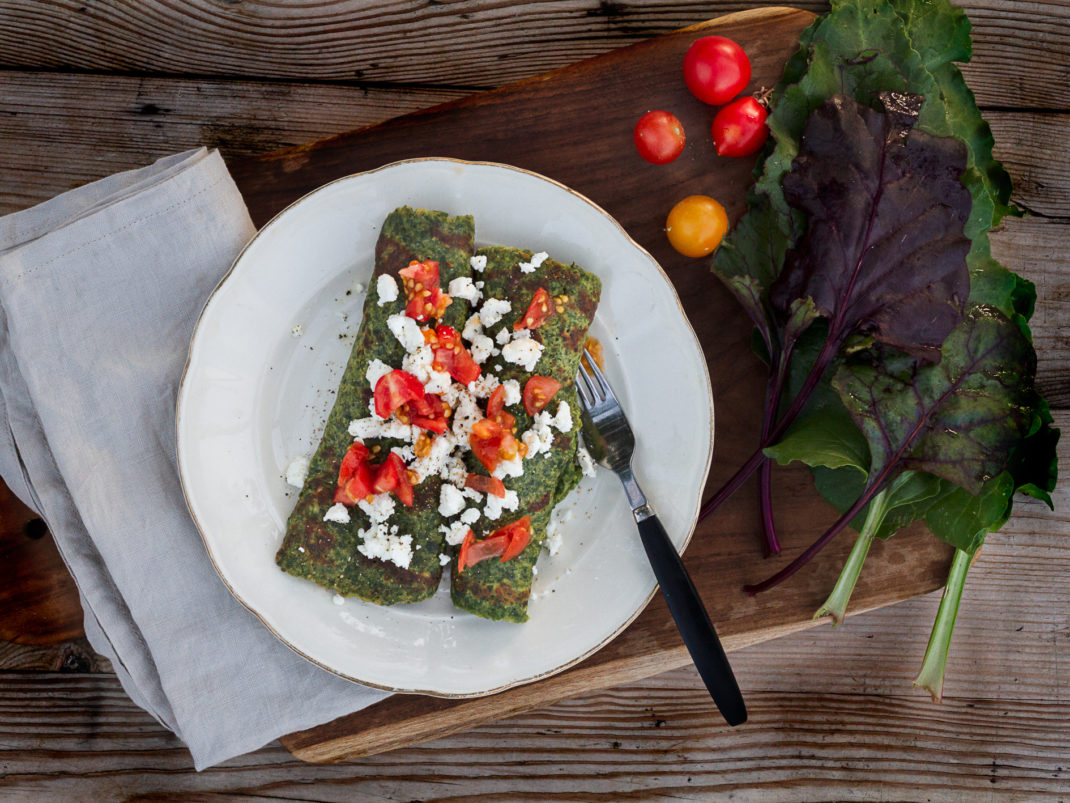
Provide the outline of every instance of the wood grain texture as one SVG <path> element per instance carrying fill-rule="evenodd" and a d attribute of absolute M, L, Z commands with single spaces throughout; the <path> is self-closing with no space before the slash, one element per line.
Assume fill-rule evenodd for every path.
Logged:
<path fill-rule="evenodd" d="M 63 666 L 68 646 L 36 647 L 0 644 L 0 796 L 22 798 L 239 794 L 310 799 L 421 798 L 707 799 L 719 792 L 745 799 L 961 799 L 970 793 L 988 800 L 1068 797 L 1065 668 L 1068 561 L 1056 535 L 1067 535 L 1067 500 L 1060 496 L 1057 516 L 1032 503 L 1022 505 L 1002 533 L 991 538 L 970 577 L 955 637 L 944 706 L 930 706 L 923 695 L 904 694 L 924 645 L 938 598 L 931 595 L 851 618 L 841 629 L 822 627 L 732 654 L 751 705 L 755 742 L 719 727 L 712 708 L 690 668 L 580 699 L 426 745 L 355 763 L 311 767 L 296 763 L 277 745 L 196 776 L 181 745 L 130 703 L 112 679 L 71 674 L 37 675 Z M 323 78 L 310 63 L 348 53 L 384 52 L 397 35 L 423 38 L 424 14 L 436 14 L 427 42 L 452 42 L 445 51 L 407 54 L 377 75 L 452 75 L 464 84 L 497 84 L 660 32 L 651 28 L 680 13 L 664 30 L 738 7 L 719 3 L 530 3 L 500 12 L 494 23 L 475 33 L 459 28 L 481 3 L 450 3 L 448 12 L 431 4 L 376 2 L 383 19 L 337 23 L 317 51 L 306 42 L 291 51 L 289 41 L 320 35 L 357 6 L 356 0 L 302 4 L 310 13 L 293 31 L 276 30 L 260 54 L 295 57 L 284 69 L 308 70 L 309 81 Z M 964 71 L 997 130 L 997 150 L 1030 198 L 1054 198 L 1055 207 L 1030 207 L 1047 215 L 1065 216 L 1065 121 L 1070 32 L 1065 3 L 1005 3 L 989 0 L 969 4 L 978 56 Z M 129 55 L 151 61 L 159 52 L 206 63 L 242 40 L 245 24 L 226 15 L 261 12 L 262 5 L 240 2 L 109 4 L 15 1 L 0 7 L 0 62 L 30 70 L 68 65 L 65 47 L 106 65 L 110 41 L 127 61 L 99 69 L 141 70 Z M 116 169 L 143 164 L 136 148 L 152 141 L 145 131 L 108 112 L 109 95 L 92 91 L 100 76 L 62 76 L 84 81 L 68 94 L 67 109 L 38 129 L 55 157 L 37 173 L 47 189 L 36 189 L 30 170 L 13 185 L 0 163 L 0 211 L 9 211 Z M 1070 403 L 1064 323 L 1067 231 L 1063 220 L 1012 220 L 993 240 L 998 257 L 1038 282 L 1042 294 L 1035 322 L 1045 391 L 1062 406 Z M 314 128 L 316 116 L 344 112 L 349 94 L 319 109 L 319 86 L 298 102 L 269 109 L 267 118 L 301 108 Z M 203 37 L 185 54 L 187 16 L 218 13 L 228 18 L 219 38 Z M 99 133 L 79 130 L 78 93 L 88 105 L 103 103 L 89 128 L 102 127 L 115 163 L 96 146 L 76 148 Z M 197 118 L 196 102 L 183 100 L 184 120 L 154 119 L 162 132 L 184 132 L 166 152 L 185 147 Z M 220 116 L 259 108 L 254 85 L 245 100 L 219 102 Z M 253 113 L 247 149 L 238 141 L 230 153 L 253 153 L 272 144 L 258 137 Z M 581 7 L 605 29 L 586 34 L 569 9 Z M 99 169 L 62 184 L 48 184 L 64 174 L 76 175 L 85 159 L 100 158 Z M 0 127 L 5 117 L 9 73 L 0 73 Z M 112 41 L 91 25 L 119 25 L 123 33 Z M 420 87 L 373 88 L 401 99 Z M 1048 122 L 1018 109 L 1052 110 Z M 167 86 L 196 86 L 200 79 L 162 81 Z M 27 677 L 41 677 L 41 687 L 15 687 Z M 12 193 L 27 191 L 26 200 L 3 206 Z M 48 64 L 19 61 L 39 51 Z M 252 63 L 240 46 L 226 55 Z M 157 38 L 137 26 L 147 16 Z M 109 18 L 79 26 L 86 14 Z M 1005 149 L 1020 127 L 1022 143 Z M 29 88 L 20 97 L 40 97 L 39 88 Z M 468 42 L 484 47 L 473 58 Z M 495 64 L 487 55 L 505 49 Z M 278 6 L 263 13 L 286 16 Z M 220 81 L 241 91 L 240 81 Z"/>
<path fill-rule="evenodd" d="M 295 83 L 145 78 L 9 71 L 0 73 L 0 161 L 0 215 L 30 206 L 78 185 L 121 171 L 142 166 L 162 156 L 203 145 L 219 149 L 229 159 L 257 154 L 377 123 L 389 118 L 459 97 L 463 91 L 434 88 L 395 90 Z"/>
<path fill-rule="evenodd" d="M 3 640 L 28 644 L 51 644 L 65 641 L 82 635 L 82 611 L 76 587 L 46 527 L 33 511 L 23 505 L 4 484 L 0 481 L 0 644 Z"/>
<path fill-rule="evenodd" d="M 196 75 L 490 87 L 527 77 L 727 13 L 772 3 L 678 0 L 537 0 L 516 4 L 503 0 L 472 0 L 448 3 L 419 0 L 307 0 L 299 4 L 234 0 L 193 0 L 179 4 L 158 0 L 118 5 L 100 0 L 7 0 L 0 9 L 0 64 L 22 69 L 159 72 Z M 974 64 L 967 68 L 967 77 L 982 104 L 999 107 L 1063 108 L 1070 58 L 1070 8 L 1059 0 L 1010 4 L 996 0 L 971 0 L 961 3 L 973 22 Z M 826 10 L 825 2 L 802 0 L 792 5 L 816 12 Z"/>

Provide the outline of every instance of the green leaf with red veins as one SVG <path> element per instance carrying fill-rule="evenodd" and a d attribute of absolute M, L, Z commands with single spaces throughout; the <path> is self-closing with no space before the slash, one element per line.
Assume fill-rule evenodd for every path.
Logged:
<path fill-rule="evenodd" d="M 867 488 L 879 487 L 901 470 L 921 470 L 947 480 L 977 495 L 986 481 L 1004 471 L 1011 452 L 1028 433 L 1032 419 L 1031 404 L 1034 400 L 1035 353 L 1019 327 L 993 307 L 975 306 L 944 343 L 940 363 L 920 365 L 908 357 L 888 355 L 873 362 L 844 362 L 831 383 L 867 440 L 872 455 Z"/>
<path fill-rule="evenodd" d="M 971 245 L 962 232 L 971 207 L 970 195 L 958 179 L 965 168 L 966 149 L 958 140 L 911 131 L 920 99 L 914 96 L 885 94 L 883 113 L 869 109 L 842 95 L 831 98 L 810 117 L 792 171 L 784 177 L 783 188 L 787 202 L 808 215 L 808 228 L 771 291 L 772 304 L 785 314 L 794 300 L 809 295 L 821 315 L 830 318 L 829 341 L 838 345 L 856 331 L 871 333 L 876 340 L 924 359 L 938 359 L 940 344 L 961 318 L 971 288 L 965 259 Z"/>

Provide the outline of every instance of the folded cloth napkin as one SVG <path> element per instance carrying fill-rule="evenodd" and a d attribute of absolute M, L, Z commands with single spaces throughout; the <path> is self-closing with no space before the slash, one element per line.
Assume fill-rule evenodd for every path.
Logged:
<path fill-rule="evenodd" d="M 176 464 L 175 401 L 193 327 L 204 302 L 255 230 L 242 200 L 218 153 L 202 149 L 165 158 L 146 168 L 119 174 L 0 219 L 0 477 L 46 521 L 81 593 L 87 634 L 94 649 L 109 658 L 129 696 L 187 744 L 198 770 L 256 748 L 279 736 L 363 708 L 386 695 L 334 676 L 292 653 L 231 596 L 213 568 L 185 504 Z"/>

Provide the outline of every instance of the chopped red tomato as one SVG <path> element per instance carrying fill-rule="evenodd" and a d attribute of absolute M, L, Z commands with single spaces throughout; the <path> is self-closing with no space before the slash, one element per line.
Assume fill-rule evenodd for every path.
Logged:
<path fill-rule="evenodd" d="M 399 477 L 397 463 L 388 459 L 378 466 L 372 488 L 373 493 L 377 494 L 386 493 L 394 490 L 397 486 Z M 402 467 L 404 470 L 404 465 L 402 462 Z M 393 451 L 389 454 L 393 455 Z"/>
<path fill-rule="evenodd" d="M 396 476 L 396 486 L 392 489 L 395 496 L 404 504 L 411 508 L 413 504 L 413 489 L 405 463 L 397 453 L 390 451 L 383 466 L 392 466 L 392 471 Z"/>
<path fill-rule="evenodd" d="M 499 386 L 492 393 L 488 400 L 487 409 L 487 417 L 497 422 L 502 427 L 503 431 L 508 431 L 512 429 L 515 423 L 515 417 L 504 410 L 504 401 L 505 391 L 503 386 Z"/>
<path fill-rule="evenodd" d="M 473 489 L 482 493 L 490 494 L 504 498 L 505 494 L 505 487 L 502 479 L 472 473 L 468 473 L 465 484 L 467 488 Z"/>
<path fill-rule="evenodd" d="M 446 408 L 440 397 L 434 394 L 426 393 L 422 399 L 409 402 L 406 406 L 406 417 L 410 423 L 438 434 L 444 433 L 448 427 Z"/>
<path fill-rule="evenodd" d="M 340 468 L 338 479 L 338 486 L 343 487 L 347 481 L 354 476 L 360 463 L 365 461 L 370 453 L 361 441 L 354 441 L 350 446 L 343 458 Z"/>
<path fill-rule="evenodd" d="M 505 390 L 504 386 L 499 385 L 491 394 L 487 403 L 487 418 L 495 419 L 504 407 Z"/>
<path fill-rule="evenodd" d="M 375 411 L 381 418 L 388 418 L 395 410 L 408 402 L 423 398 L 425 394 L 423 385 L 418 378 L 400 369 L 396 369 L 378 379 L 374 392 Z"/>
<path fill-rule="evenodd" d="M 419 321 L 440 318 L 453 299 L 441 292 L 438 261 L 426 260 L 419 262 L 414 260 L 409 266 L 399 271 L 408 301 L 405 314 Z"/>
<path fill-rule="evenodd" d="M 507 537 L 499 536 L 492 536 L 479 542 L 475 540 L 474 532 L 470 529 L 461 545 L 458 555 L 458 574 L 462 573 L 466 568 L 489 558 L 501 555 L 509 545 Z"/>
<path fill-rule="evenodd" d="M 451 376 L 459 382 L 466 385 L 479 377 L 482 371 L 462 342 L 460 334 L 452 327 L 445 325 L 439 325 L 436 329 L 436 341 L 432 346 L 434 358 L 432 366 L 435 370 L 448 372 Z"/>
<path fill-rule="evenodd" d="M 358 501 L 372 494 L 372 488 L 374 477 L 371 467 L 366 459 L 362 459 L 356 466 L 353 474 L 345 482 L 340 481 L 334 496 L 334 502 L 349 506 L 355 505 Z"/>
<path fill-rule="evenodd" d="M 517 320 L 514 325 L 514 330 L 529 329 L 536 329 L 555 314 L 555 308 L 548 292 L 544 287 L 540 287 L 535 291 L 533 299 L 523 317 Z"/>
<path fill-rule="evenodd" d="M 495 531 L 488 540 L 504 536 L 507 540 L 507 545 L 502 553 L 501 562 L 505 562 L 521 554 L 531 541 L 532 533 L 530 516 L 526 516 Z"/>
<path fill-rule="evenodd" d="M 500 461 L 499 448 L 502 443 L 503 434 L 501 425 L 490 419 L 483 419 L 473 425 L 469 438 L 470 447 L 475 455 L 488 471 L 492 473 Z"/>
<path fill-rule="evenodd" d="M 560 383 L 553 378 L 534 374 L 526 383 L 523 393 L 523 404 L 528 414 L 533 416 L 538 412 L 544 409 L 561 387 Z"/>
<path fill-rule="evenodd" d="M 498 448 L 499 457 L 504 460 L 513 460 L 519 455 L 519 443 L 510 431 L 503 431 L 501 441 Z"/>

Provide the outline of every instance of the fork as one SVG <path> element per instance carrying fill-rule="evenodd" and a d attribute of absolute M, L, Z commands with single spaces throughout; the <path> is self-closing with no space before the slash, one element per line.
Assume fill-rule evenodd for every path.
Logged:
<path fill-rule="evenodd" d="M 590 353 L 585 348 L 576 380 L 576 387 L 581 406 L 584 440 L 592 456 L 597 462 L 616 473 L 622 482 L 648 558 L 671 613 L 703 681 L 725 720 L 734 727 L 747 720 L 745 704 L 725 653 L 707 612 L 679 555 L 635 478 L 631 466 L 635 443 L 634 435 L 620 404 Z"/>

